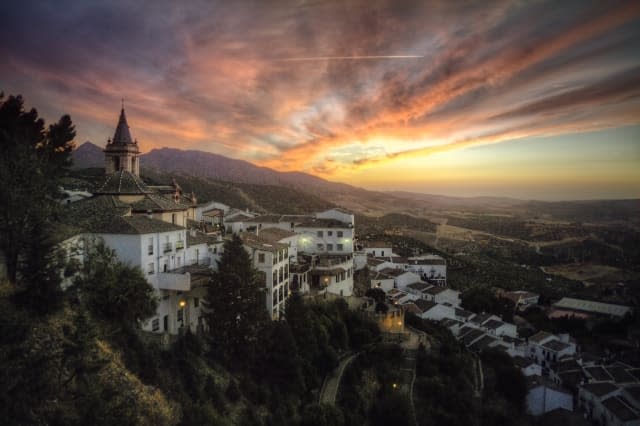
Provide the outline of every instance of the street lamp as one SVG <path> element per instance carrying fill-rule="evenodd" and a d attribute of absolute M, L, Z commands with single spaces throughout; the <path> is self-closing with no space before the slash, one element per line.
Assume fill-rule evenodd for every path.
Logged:
<path fill-rule="evenodd" d="M 178 302 L 180 308 L 184 308 L 186 306 L 186 302 L 183 298 L 183 300 L 180 300 L 179 303 Z"/>

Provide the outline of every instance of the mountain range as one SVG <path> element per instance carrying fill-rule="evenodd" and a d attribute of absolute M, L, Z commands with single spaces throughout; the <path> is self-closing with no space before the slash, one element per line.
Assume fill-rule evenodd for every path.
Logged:
<path fill-rule="evenodd" d="M 468 210 L 504 213 L 518 213 L 534 211 L 538 214 L 548 211 L 552 211 L 559 216 L 570 217 L 580 212 L 579 217 L 599 210 L 599 215 L 606 215 L 609 210 L 622 213 L 624 217 L 638 212 L 640 204 L 637 200 L 549 202 L 531 201 L 502 197 L 457 197 L 400 191 L 379 192 L 367 190 L 343 183 L 332 182 L 304 172 L 282 172 L 267 168 L 257 166 L 247 161 L 235 159 L 217 154 L 193 150 L 182 150 L 170 148 L 153 149 L 140 157 L 143 173 L 168 176 L 186 176 L 204 179 L 208 181 L 225 182 L 236 184 L 267 185 L 294 189 L 325 200 L 331 203 L 360 213 L 377 216 L 391 212 L 403 212 L 421 216 L 428 211 L 449 211 Z M 72 152 L 74 168 L 104 167 L 104 154 L 102 148 L 90 142 L 85 142 Z"/>

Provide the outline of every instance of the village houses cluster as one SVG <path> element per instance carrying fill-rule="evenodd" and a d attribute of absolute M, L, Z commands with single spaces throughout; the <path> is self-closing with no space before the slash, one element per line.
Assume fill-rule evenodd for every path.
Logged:
<path fill-rule="evenodd" d="M 511 356 L 527 378 L 529 386 L 528 409 L 531 414 L 540 415 L 560 408 L 571 411 L 582 406 L 588 416 L 603 425 L 640 425 L 640 371 L 622 363 L 609 364 L 581 353 L 574 340 L 569 335 L 555 335 L 541 331 L 527 339 L 519 338 L 517 326 L 495 315 L 470 312 L 461 307 L 460 292 L 447 287 L 447 264 L 439 255 L 397 256 L 388 242 L 356 241 L 354 215 L 337 207 L 308 215 L 260 215 L 212 201 L 199 204 L 195 194 L 186 194 L 176 182 L 166 186 L 147 185 L 139 176 L 139 151 L 137 141 L 132 139 L 123 108 L 113 139 L 109 140 L 104 151 L 106 173 L 103 184 L 92 192 L 66 191 L 68 226 L 64 227 L 61 245 L 70 257 L 82 261 L 88 246 L 99 238 L 115 251 L 119 259 L 141 269 L 156 292 L 159 302 L 156 315 L 142 325 L 143 330 L 154 333 L 174 335 L 189 328 L 195 332 L 204 327 L 202 305 L 210 270 L 215 269 L 222 253 L 225 239 L 232 235 L 240 236 L 255 268 L 262 273 L 265 291 L 265 307 L 271 318 L 277 320 L 284 314 L 286 300 L 293 292 L 349 298 L 354 293 L 354 272 L 368 267 L 371 287 L 385 292 L 387 309 L 380 314 L 373 303 L 364 303 L 362 310 L 369 309 L 386 333 L 401 333 L 405 331 L 404 316 L 408 311 L 421 318 L 440 322 L 470 350 L 477 352 L 490 348 L 501 349 Z M 563 314 L 623 316 L 620 307 L 566 298 L 558 302 L 556 310 Z M 511 291 L 499 295 L 513 300 L 518 309 L 538 304 L 538 295 L 524 291 Z"/>

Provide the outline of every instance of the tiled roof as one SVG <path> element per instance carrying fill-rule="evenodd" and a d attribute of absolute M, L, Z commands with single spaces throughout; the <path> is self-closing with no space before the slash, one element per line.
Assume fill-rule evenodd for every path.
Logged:
<path fill-rule="evenodd" d="M 275 242 L 271 242 L 260 237 L 252 233 L 245 232 L 240 234 L 243 243 L 249 247 L 260 250 L 272 252 L 276 252 L 281 249 L 288 248 L 288 245 Z"/>
<path fill-rule="evenodd" d="M 477 329 L 475 329 L 464 335 L 462 339 L 462 341 L 465 346 L 469 346 L 471 344 L 477 339 L 486 334 L 482 331 Z"/>
<path fill-rule="evenodd" d="M 268 228 L 259 230 L 259 236 L 264 239 L 270 241 L 274 242 L 278 242 L 283 239 L 293 237 L 297 235 L 296 233 L 285 230 L 278 228 Z"/>
<path fill-rule="evenodd" d="M 601 402 L 607 409 L 611 413 L 620 420 L 625 422 L 633 420 L 639 419 L 639 416 L 630 407 L 631 404 L 623 398 L 618 396 L 613 396 Z"/>
<path fill-rule="evenodd" d="M 422 311 L 417 306 L 414 302 L 408 302 L 402 305 L 405 309 L 406 312 L 409 312 L 418 315 L 422 314 Z"/>
<path fill-rule="evenodd" d="M 419 291 L 427 288 L 431 286 L 430 284 L 422 282 L 416 282 L 405 286 L 414 290 L 418 290 Z"/>
<path fill-rule="evenodd" d="M 95 192 L 95 194 L 128 195 L 148 194 L 153 192 L 142 180 L 141 178 L 130 172 L 121 170 L 106 176 L 104 183 Z"/>
<path fill-rule="evenodd" d="M 594 380 L 599 381 L 608 381 L 613 379 L 609 373 L 603 367 L 599 366 L 595 366 L 593 367 L 589 367 L 585 368 L 585 370 Z"/>
<path fill-rule="evenodd" d="M 212 244 L 218 242 L 218 239 L 216 235 L 208 235 L 201 232 L 195 232 L 193 236 L 191 232 L 187 232 L 187 245 L 188 247 L 201 244 Z"/>
<path fill-rule="evenodd" d="M 253 223 L 279 223 L 281 218 L 281 215 L 277 215 L 273 214 L 271 215 L 263 215 L 255 217 L 250 220 L 246 221 L 248 222 Z"/>
<path fill-rule="evenodd" d="M 571 346 L 570 345 L 564 342 L 557 340 L 552 340 L 547 342 L 542 345 L 545 348 L 555 352 L 559 352 Z"/>
<path fill-rule="evenodd" d="M 491 318 L 492 314 L 488 313 L 484 313 L 486 314 L 478 314 L 470 320 L 473 322 L 473 323 L 481 325 L 482 324 Z"/>
<path fill-rule="evenodd" d="M 555 307 L 565 309 L 569 309 L 606 315 L 623 316 L 629 312 L 631 312 L 631 307 L 599 302 L 587 300 L 564 297 L 553 305 Z"/>
<path fill-rule="evenodd" d="M 613 392 L 619 389 L 616 385 L 606 382 L 600 383 L 591 383 L 583 385 L 582 388 L 598 397 L 601 397 L 608 394 Z"/>
<path fill-rule="evenodd" d="M 543 331 L 539 331 L 539 332 L 530 337 L 529 336 L 529 341 L 532 342 L 539 344 L 546 339 L 553 336 L 553 335 L 547 332 Z"/>
<path fill-rule="evenodd" d="M 224 219 L 225 224 L 226 223 L 243 222 L 244 222 L 253 218 L 251 216 L 244 214 L 238 214 L 228 219 Z"/>
<path fill-rule="evenodd" d="M 130 204 L 133 211 L 140 211 L 144 212 L 151 211 L 180 211 L 187 210 L 189 207 L 183 204 L 174 202 L 172 199 L 156 194 L 147 194 L 143 199 Z"/>
<path fill-rule="evenodd" d="M 492 319 L 488 321 L 482 325 L 490 329 L 494 330 L 506 324 L 504 322 Z"/>
<path fill-rule="evenodd" d="M 414 302 L 423 313 L 429 310 L 438 304 L 423 299 L 419 299 L 414 301 Z"/>
<path fill-rule="evenodd" d="M 517 357 L 513 357 L 513 361 L 516 366 L 520 368 L 526 368 L 532 365 L 536 365 L 535 361 L 531 359 L 520 356 L 515 356 Z"/>
<path fill-rule="evenodd" d="M 437 295 L 449 289 L 446 287 L 441 287 L 433 286 L 429 288 L 423 291 L 432 295 Z"/>
<path fill-rule="evenodd" d="M 393 244 L 380 241 L 375 241 L 361 240 L 360 242 L 364 248 L 391 248 Z"/>
<path fill-rule="evenodd" d="M 607 372 L 611 375 L 616 383 L 630 383 L 636 381 L 635 377 L 626 371 L 625 368 L 618 366 L 613 367 L 606 367 Z"/>
<path fill-rule="evenodd" d="M 89 223 L 89 231 L 94 233 L 109 234 L 148 234 L 160 232 L 167 232 L 181 230 L 185 230 L 182 227 L 166 222 L 141 215 L 135 216 L 113 216 L 110 218 L 102 218 L 105 220 L 97 220 Z"/>
<path fill-rule="evenodd" d="M 467 318 L 468 318 L 474 315 L 474 313 L 465 310 L 460 308 L 455 308 L 455 315 L 460 317 Z"/>
<path fill-rule="evenodd" d="M 311 218 L 304 221 L 297 225 L 298 227 L 309 228 L 350 228 L 351 223 L 347 223 L 334 219 Z"/>
<path fill-rule="evenodd" d="M 486 335 L 481 338 L 477 340 L 469 346 L 469 350 L 474 351 L 481 351 L 489 347 L 494 343 L 498 340 L 497 339 L 493 337 Z"/>

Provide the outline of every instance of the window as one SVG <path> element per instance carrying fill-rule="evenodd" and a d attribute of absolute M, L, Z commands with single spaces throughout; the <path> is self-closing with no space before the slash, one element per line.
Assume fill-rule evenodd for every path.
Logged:
<path fill-rule="evenodd" d="M 330 236 L 334 235 L 333 234 L 333 231 L 329 230 L 328 232 L 327 230 L 327 235 Z"/>
<path fill-rule="evenodd" d="M 333 244 L 327 244 L 327 249 L 328 251 L 332 251 L 333 249 Z"/>
<path fill-rule="evenodd" d="M 343 251 L 343 244 L 337 244 L 337 251 Z"/>
<path fill-rule="evenodd" d="M 153 237 L 150 237 L 148 241 L 148 255 L 153 255 L 154 252 L 153 247 Z"/>
<path fill-rule="evenodd" d="M 258 262 L 261 263 L 265 263 L 265 254 L 263 253 L 259 253 L 258 256 Z"/>
<path fill-rule="evenodd" d="M 275 305 L 278 303 L 278 293 L 277 289 L 274 289 L 273 292 L 272 300 L 272 304 Z"/>
<path fill-rule="evenodd" d="M 200 298 L 196 297 L 193 299 L 194 303 L 194 307 L 197 308 L 199 307 L 199 299 Z"/>
<path fill-rule="evenodd" d="M 324 250 L 324 245 L 319 243 L 317 245 L 317 250 L 320 251 Z"/>
<path fill-rule="evenodd" d="M 322 238 L 323 236 L 323 232 L 324 231 L 320 230 L 318 231 L 317 232 L 317 236 Z"/>
<path fill-rule="evenodd" d="M 342 238 L 343 236 L 343 231 L 337 231 L 337 237 Z"/>
<path fill-rule="evenodd" d="M 172 215 L 172 224 L 176 224 L 177 222 L 177 215 L 178 214 L 174 213 Z"/>
<path fill-rule="evenodd" d="M 148 275 L 151 275 L 155 273 L 155 266 L 153 262 L 152 262 L 148 264 Z"/>
<path fill-rule="evenodd" d="M 283 267 L 280 267 L 278 277 L 278 281 L 279 283 L 283 281 L 284 278 Z"/>
<path fill-rule="evenodd" d="M 177 310 L 177 320 L 180 322 L 184 321 L 183 320 L 184 310 L 185 309 L 181 308 Z"/>
<path fill-rule="evenodd" d="M 155 318 L 152 322 L 152 331 L 158 331 L 160 328 L 160 322 L 159 318 Z"/>

